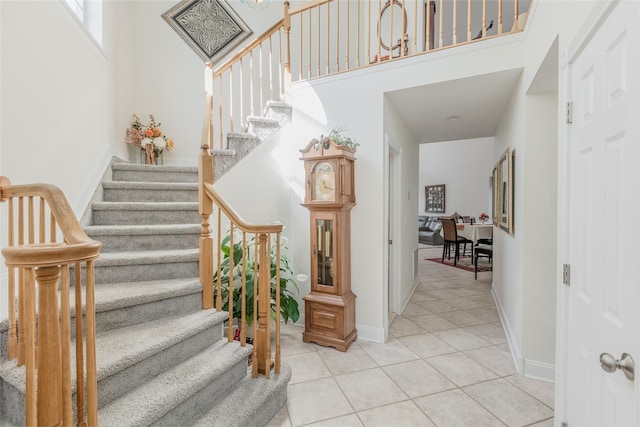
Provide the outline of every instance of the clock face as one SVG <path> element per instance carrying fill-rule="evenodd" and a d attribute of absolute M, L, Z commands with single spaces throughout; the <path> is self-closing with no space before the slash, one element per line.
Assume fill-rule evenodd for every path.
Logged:
<path fill-rule="evenodd" d="M 316 165 L 312 174 L 312 200 L 327 201 L 335 201 L 335 173 L 331 164 L 327 162 L 321 162 Z"/>

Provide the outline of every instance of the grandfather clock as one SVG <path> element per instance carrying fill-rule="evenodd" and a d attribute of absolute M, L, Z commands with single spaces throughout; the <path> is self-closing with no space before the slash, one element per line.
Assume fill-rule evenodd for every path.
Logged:
<path fill-rule="evenodd" d="M 354 178 L 354 149 L 340 145 L 325 137 L 320 141 L 313 139 L 301 152 L 304 163 L 306 184 L 305 201 L 302 205 L 310 210 L 311 252 L 311 292 L 303 298 L 305 302 L 305 331 L 303 335 L 303 342 L 313 342 L 345 351 L 357 337 L 355 326 L 355 295 L 351 290 L 350 221 L 350 212 L 355 203 Z"/>

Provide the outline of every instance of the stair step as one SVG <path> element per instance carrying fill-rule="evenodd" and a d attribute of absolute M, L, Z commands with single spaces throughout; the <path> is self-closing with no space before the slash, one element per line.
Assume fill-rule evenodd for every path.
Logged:
<path fill-rule="evenodd" d="M 181 249 L 176 250 L 135 251 L 103 253 L 95 262 L 95 279 L 97 284 L 132 282 L 169 279 L 197 278 L 199 274 L 198 264 L 199 258 L 199 249 Z"/>
<path fill-rule="evenodd" d="M 100 284 L 95 286 L 96 324 L 97 332 L 106 331 L 160 319 L 169 316 L 176 316 L 201 310 L 202 304 L 202 287 L 198 279 L 191 278 L 189 279 L 178 279 L 120 283 Z M 71 317 L 75 320 L 75 293 L 71 291 Z M 75 332 L 75 322 L 71 320 L 72 336 Z M 85 289 L 83 286 L 82 293 L 84 302 Z M 84 316 L 85 310 L 83 302 L 82 312 Z"/>
<path fill-rule="evenodd" d="M 112 180 L 117 181 L 144 182 L 169 182 L 173 183 L 184 182 L 198 182 L 198 174 L 197 167 L 184 166 L 154 165 L 147 165 L 124 163 L 112 163 Z"/>
<path fill-rule="evenodd" d="M 226 395 L 221 401 L 202 417 L 193 423 L 191 427 L 243 427 L 247 426 L 258 427 L 267 425 L 273 417 L 285 403 L 287 398 L 287 386 L 292 374 L 291 368 L 287 364 L 282 364 L 280 374 L 275 375 L 272 371 L 270 380 L 260 377 L 254 379 L 248 374 L 236 387 L 231 393 Z"/>
<path fill-rule="evenodd" d="M 150 378 L 158 376 L 190 359 L 194 355 L 211 348 L 211 343 L 226 342 L 222 337 L 222 324 L 228 317 L 228 313 L 211 310 L 201 310 L 186 315 L 167 317 L 154 321 L 96 334 L 96 351 L 99 407 L 108 406 L 110 402 L 121 398 L 125 394 L 147 383 Z M 0 375 L 3 394 L 0 400 L 1 413 L 8 417 L 11 422 L 17 425 L 24 425 L 25 407 L 25 366 L 18 367 L 15 360 L 0 364 Z M 71 359 L 71 366 L 75 366 L 75 341 L 72 340 L 70 353 Z M 75 369 L 72 369 L 72 388 L 75 402 Z M 140 398 L 149 398 L 148 394 Z"/>
<path fill-rule="evenodd" d="M 97 335 L 97 345 L 99 405 L 102 408 L 110 402 L 121 398 L 126 393 L 143 385 L 151 378 L 162 373 L 183 362 L 222 339 L 222 324 L 228 317 L 228 313 L 211 310 L 200 310 L 190 314 L 165 318 L 154 321 L 115 330 L 103 332 Z"/>
<path fill-rule="evenodd" d="M 102 242 L 102 253 L 118 251 L 136 251 L 151 250 L 160 248 L 169 249 L 186 249 L 198 247 L 201 230 L 201 224 L 164 224 L 162 225 L 122 225 L 100 226 L 89 226 L 84 228 L 87 235 L 93 239 Z"/>
<path fill-rule="evenodd" d="M 155 224 L 199 224 L 201 219 L 198 213 L 198 203 L 178 202 L 164 202 L 160 203 L 140 202 L 96 202 L 92 204 L 94 225 L 132 225 Z"/>
<path fill-rule="evenodd" d="M 131 392 L 122 396 L 101 409 L 99 413 L 99 426 L 145 426 L 149 425 L 166 426 L 189 425 L 194 416 L 201 414 L 230 390 L 240 380 L 247 375 L 246 362 L 251 346 L 241 347 L 238 342 L 228 343 L 223 340 L 170 369 L 166 370 Z"/>
<path fill-rule="evenodd" d="M 249 116 L 247 119 L 248 126 L 247 131 L 248 133 L 255 134 L 260 141 L 264 141 L 272 135 L 281 127 L 280 122 L 276 119 L 266 117 L 258 116 Z"/>
<path fill-rule="evenodd" d="M 194 202 L 198 200 L 198 183 L 176 183 L 154 182 L 137 182 L 109 181 L 103 183 L 103 187 L 104 201 L 111 202 Z"/>

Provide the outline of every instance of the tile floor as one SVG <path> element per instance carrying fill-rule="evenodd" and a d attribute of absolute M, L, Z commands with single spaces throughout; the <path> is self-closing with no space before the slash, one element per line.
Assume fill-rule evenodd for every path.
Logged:
<path fill-rule="evenodd" d="M 473 273 L 423 260 L 441 255 L 441 249 L 422 245 L 419 251 L 419 285 L 403 313 L 392 321 L 388 343 L 382 344 L 357 339 L 346 353 L 302 341 L 303 327 L 288 325 L 283 326 L 281 343 L 284 361 L 292 367 L 293 374 L 288 389 L 288 402 L 271 420 L 269 427 L 326 426 L 525 426 L 553 426 L 554 387 L 552 383 L 522 377 L 517 374 L 491 294 L 491 272 L 480 273 L 476 282 Z"/>

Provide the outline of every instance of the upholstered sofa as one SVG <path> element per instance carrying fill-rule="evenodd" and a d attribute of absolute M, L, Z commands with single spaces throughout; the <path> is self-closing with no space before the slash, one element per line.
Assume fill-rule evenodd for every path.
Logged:
<path fill-rule="evenodd" d="M 418 221 L 419 242 L 424 244 L 435 245 L 441 245 L 445 242 L 441 235 L 441 231 L 442 225 L 438 217 L 419 216 Z"/>

